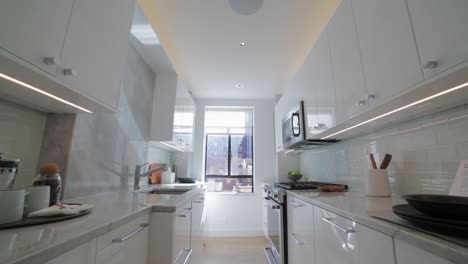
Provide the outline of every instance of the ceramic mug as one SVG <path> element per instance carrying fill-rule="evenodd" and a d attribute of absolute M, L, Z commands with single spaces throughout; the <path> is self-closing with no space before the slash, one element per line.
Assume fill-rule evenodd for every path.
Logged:
<path fill-rule="evenodd" d="M 388 177 L 387 170 L 383 169 L 369 169 L 368 172 L 368 177 L 367 194 L 368 196 L 377 197 L 390 197 L 391 195 L 391 191 Z"/>
<path fill-rule="evenodd" d="M 39 186 L 31 186 L 25 187 L 27 194 L 24 205 L 24 215 L 28 215 L 29 213 L 43 209 L 49 207 L 50 195 L 50 186 L 41 186 L 37 185 Z"/>
<path fill-rule="evenodd" d="M 0 190 L 0 224 L 5 224 L 18 221 L 22 219 L 23 215 L 26 192 L 24 189 L 13 189 L 11 190 Z"/>

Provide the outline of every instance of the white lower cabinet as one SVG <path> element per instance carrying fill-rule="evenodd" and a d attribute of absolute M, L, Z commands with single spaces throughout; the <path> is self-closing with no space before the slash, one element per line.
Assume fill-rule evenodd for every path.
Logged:
<path fill-rule="evenodd" d="M 288 228 L 288 263 L 294 264 L 307 263 L 311 264 L 320 262 L 315 262 L 314 232 L 313 217 L 314 211 L 313 206 L 299 199 L 292 197 L 288 197 L 287 206 Z"/>
<path fill-rule="evenodd" d="M 399 240 L 395 240 L 395 248 L 396 252 L 397 264 L 452 264 L 454 263 L 434 255 L 431 253 L 418 248 L 403 241 Z"/>
<path fill-rule="evenodd" d="M 391 237 L 357 223 L 353 221 L 317 207 L 314 207 L 314 225 L 316 246 L 315 250 L 316 254 L 316 263 L 325 264 L 382 264 L 395 264 L 393 244 L 393 240 Z"/>
<path fill-rule="evenodd" d="M 206 216 L 205 203 L 205 196 L 203 192 L 198 198 L 192 200 L 192 212 L 191 239 L 191 243 L 192 255 L 189 262 L 193 264 L 198 263 L 203 263 L 203 255 L 205 231 Z"/>
<path fill-rule="evenodd" d="M 120 227 L 98 238 L 97 245 L 96 263 L 103 264 L 125 264 L 129 263 L 136 264 L 146 264 L 147 262 L 149 228 L 149 214 L 136 219 L 131 222 Z"/>
<path fill-rule="evenodd" d="M 45 264 L 61 264 L 65 263 L 70 264 L 90 264 L 95 263 L 96 249 L 96 239 L 93 240 L 81 245 L 54 258 L 44 263 Z"/>
<path fill-rule="evenodd" d="M 148 264 L 152 264 L 189 263 L 192 252 L 191 245 L 191 234 L 192 206 L 191 201 L 188 201 L 177 208 L 176 212 L 153 212 L 151 215 L 150 234 L 148 260 Z"/>

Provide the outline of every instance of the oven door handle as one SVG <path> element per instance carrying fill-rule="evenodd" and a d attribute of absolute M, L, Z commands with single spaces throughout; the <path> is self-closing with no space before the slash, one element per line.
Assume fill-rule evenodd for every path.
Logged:
<path fill-rule="evenodd" d="M 271 198 L 266 199 L 266 196 L 265 198 L 268 204 L 270 209 L 281 209 L 281 205 L 275 202 L 273 202 Z"/>

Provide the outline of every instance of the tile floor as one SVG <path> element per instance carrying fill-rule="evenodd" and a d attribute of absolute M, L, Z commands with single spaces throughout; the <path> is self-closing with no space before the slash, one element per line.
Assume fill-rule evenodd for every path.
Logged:
<path fill-rule="evenodd" d="M 205 245 L 203 253 L 200 260 L 192 261 L 192 263 L 209 264 L 267 264 L 268 262 L 264 253 L 264 248 L 267 244 L 265 237 L 210 237 L 205 239 Z"/>

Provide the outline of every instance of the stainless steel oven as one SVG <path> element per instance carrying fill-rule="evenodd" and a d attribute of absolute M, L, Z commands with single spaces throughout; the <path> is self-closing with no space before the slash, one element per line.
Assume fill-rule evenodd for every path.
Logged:
<path fill-rule="evenodd" d="M 285 239 L 286 227 L 286 219 L 285 200 L 286 196 L 284 190 L 275 188 L 273 187 L 265 186 L 264 206 L 266 207 L 267 221 L 267 230 L 266 235 L 270 245 L 265 250 L 266 255 L 270 264 L 287 264 L 287 254 L 286 250 L 287 248 Z"/>

